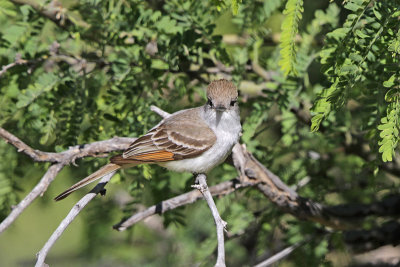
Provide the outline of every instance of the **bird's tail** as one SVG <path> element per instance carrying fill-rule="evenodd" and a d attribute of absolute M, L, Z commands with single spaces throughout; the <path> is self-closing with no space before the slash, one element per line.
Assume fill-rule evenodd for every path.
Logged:
<path fill-rule="evenodd" d="M 80 181 L 72 186 L 68 189 L 54 198 L 55 202 L 63 199 L 75 191 L 93 182 L 103 177 L 108 174 L 121 168 L 121 166 L 117 164 L 111 163 L 109 163 L 90 175 Z"/>

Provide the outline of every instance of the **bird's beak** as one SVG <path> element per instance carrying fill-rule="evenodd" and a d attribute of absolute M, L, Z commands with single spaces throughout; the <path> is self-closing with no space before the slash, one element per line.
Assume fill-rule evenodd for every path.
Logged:
<path fill-rule="evenodd" d="M 227 109 L 226 108 L 224 105 L 218 105 L 215 107 L 216 111 L 223 112 Z"/>

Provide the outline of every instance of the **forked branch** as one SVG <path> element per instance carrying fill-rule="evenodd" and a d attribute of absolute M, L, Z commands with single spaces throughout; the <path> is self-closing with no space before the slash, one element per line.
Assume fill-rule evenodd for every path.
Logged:
<path fill-rule="evenodd" d="M 42 249 L 38 252 L 37 257 L 37 261 L 35 267 L 43 267 L 47 266 L 45 262 L 46 257 L 51 248 L 66 229 L 68 226 L 77 216 L 88 203 L 99 193 L 104 193 L 104 187 L 115 173 L 116 172 L 111 172 L 113 173 L 108 174 L 102 178 L 98 184 L 87 194 L 76 203 L 68 214 L 63 220 L 45 244 Z"/>
<path fill-rule="evenodd" d="M 46 152 L 34 149 L 26 144 L 17 137 L 0 127 L 0 137 L 12 145 L 17 148 L 18 152 L 23 152 L 35 161 L 44 162 L 50 162 L 54 163 L 47 171 L 39 182 L 23 200 L 13 208 L 12 212 L 0 223 L 0 233 L 7 229 L 18 217 L 38 196 L 42 196 L 47 189 L 47 188 L 64 166 L 75 163 L 75 160 L 81 158 L 89 156 L 94 157 L 104 157 L 104 155 L 114 151 L 119 151 L 128 147 L 136 138 L 115 137 L 108 140 L 94 142 L 90 144 L 80 145 L 70 147 L 68 150 L 58 153 L 50 152 Z"/>

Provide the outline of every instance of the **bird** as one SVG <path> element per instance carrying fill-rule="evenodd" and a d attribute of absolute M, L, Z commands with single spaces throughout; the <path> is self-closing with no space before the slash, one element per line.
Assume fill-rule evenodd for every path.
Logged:
<path fill-rule="evenodd" d="M 231 152 L 234 145 L 238 142 L 242 128 L 241 128 L 238 100 L 238 92 L 236 87 L 232 82 L 225 79 L 211 81 L 207 88 L 207 101 L 203 106 L 181 110 L 174 113 L 162 120 L 146 134 L 135 140 L 122 154 L 111 157 L 110 162 L 57 196 L 53 199 L 57 201 L 65 198 L 73 192 L 121 168 L 128 168 L 143 164 L 157 164 L 170 170 L 180 172 L 189 172 L 195 174 L 206 173 L 224 161 Z"/>

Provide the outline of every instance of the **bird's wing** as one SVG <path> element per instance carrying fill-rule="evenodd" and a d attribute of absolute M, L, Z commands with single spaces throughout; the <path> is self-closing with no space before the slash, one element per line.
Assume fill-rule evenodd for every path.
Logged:
<path fill-rule="evenodd" d="M 195 157 L 206 151 L 215 144 L 216 136 L 212 130 L 199 115 L 199 108 L 188 110 L 172 115 L 157 127 L 153 129 L 145 135 L 139 138 L 129 146 L 129 147 L 122 155 L 111 158 L 111 163 L 122 164 L 128 164 L 132 161 L 148 162 L 161 162 L 191 158 Z"/>

